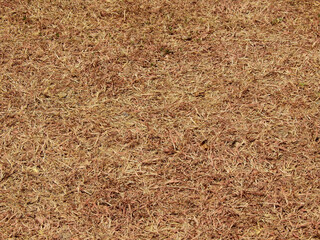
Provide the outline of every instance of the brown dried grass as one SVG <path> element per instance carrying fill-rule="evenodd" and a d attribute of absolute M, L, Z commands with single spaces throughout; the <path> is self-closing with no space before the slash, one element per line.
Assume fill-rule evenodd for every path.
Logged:
<path fill-rule="evenodd" d="M 0 239 L 320 239 L 320 214 L 319 113 L 320 97 L 319 74 L 319 22 L 320 4 L 316 1 L 281 0 L 233 1 L 197 1 L 93 0 L 23 1 L 0 1 L 0 138 Z"/>

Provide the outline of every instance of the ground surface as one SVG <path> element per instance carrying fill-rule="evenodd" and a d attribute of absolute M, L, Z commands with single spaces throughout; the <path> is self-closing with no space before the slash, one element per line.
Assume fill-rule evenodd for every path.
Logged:
<path fill-rule="evenodd" d="M 0 239 L 262 239 L 320 239 L 320 84 L 320 40 L 319 36 L 320 6 L 318 1 L 279 0 L 275 1 L 192 1 L 175 0 L 171 1 L 57 0 L 2 1 L 0 8 Z"/>

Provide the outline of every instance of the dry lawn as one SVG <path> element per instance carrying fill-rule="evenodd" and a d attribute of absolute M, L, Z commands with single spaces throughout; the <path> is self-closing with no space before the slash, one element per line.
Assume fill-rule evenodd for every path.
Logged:
<path fill-rule="evenodd" d="M 0 0 L 0 239 L 170 239 L 174 240 L 195 239 L 320 239 L 320 37 L 319 33 L 320 3 L 315 0 L 219 0 L 160 0 L 156 1 L 138 0 Z"/>

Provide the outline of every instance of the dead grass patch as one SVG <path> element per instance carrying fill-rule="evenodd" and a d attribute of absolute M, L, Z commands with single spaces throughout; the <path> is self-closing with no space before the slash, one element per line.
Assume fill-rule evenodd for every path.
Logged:
<path fill-rule="evenodd" d="M 0 239 L 319 239 L 320 166 L 319 161 L 320 94 L 319 79 L 319 20 L 320 6 L 317 1 L 284 0 L 280 1 L 142 1 L 99 1 L 46 1 L 0 1 L 0 4 L 0 190 Z"/>

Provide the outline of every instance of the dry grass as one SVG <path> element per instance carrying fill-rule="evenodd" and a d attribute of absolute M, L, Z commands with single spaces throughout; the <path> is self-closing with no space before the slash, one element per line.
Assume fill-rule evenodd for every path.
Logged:
<path fill-rule="evenodd" d="M 0 239 L 261 239 L 320 239 L 320 113 L 320 52 L 319 21 L 320 5 L 318 1 L 280 0 L 207 1 L 85 0 L 32 0 L 8 1 L 2 0 L 0 6 Z"/>

